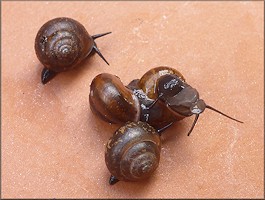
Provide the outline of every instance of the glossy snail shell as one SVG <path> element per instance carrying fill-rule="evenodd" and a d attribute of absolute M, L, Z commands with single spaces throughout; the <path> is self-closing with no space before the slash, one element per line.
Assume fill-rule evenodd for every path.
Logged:
<path fill-rule="evenodd" d="M 153 109 L 145 109 L 145 107 L 148 107 L 154 100 L 155 99 L 150 99 L 143 91 L 143 90 L 139 88 L 139 79 L 135 79 L 130 82 L 126 87 L 130 88 L 137 97 L 139 100 L 140 105 L 141 108 L 140 121 L 146 122 L 157 130 L 161 130 L 164 127 L 177 120 L 178 118 L 168 107 L 164 102 L 159 101 L 151 108 Z"/>
<path fill-rule="evenodd" d="M 185 79 L 183 75 L 177 70 L 173 68 L 164 66 L 160 66 L 160 67 L 153 68 L 146 72 L 141 78 L 138 83 L 138 87 L 142 89 L 147 95 L 148 97 L 152 99 L 156 99 L 158 96 L 156 89 L 157 84 L 157 80 L 161 77 L 167 74 L 174 74 L 178 76 L 179 78 L 185 82 Z"/>
<path fill-rule="evenodd" d="M 91 51 L 92 51 L 94 42 L 91 36 L 89 35 L 84 26 L 77 21 L 73 19 L 67 18 L 55 18 L 45 23 L 39 30 L 35 39 L 35 48 L 36 54 L 41 63 L 47 68 L 55 72 L 62 72 L 73 68 L 86 58 Z"/>
<path fill-rule="evenodd" d="M 108 122 L 115 123 L 119 123 L 129 121 L 138 121 L 140 117 L 140 106 L 138 98 L 134 95 L 133 95 L 132 91 L 125 87 L 121 81 L 118 77 L 107 73 L 103 73 L 96 76 L 92 81 L 90 88 L 89 100 L 90 102 L 90 107 L 93 113 L 94 113 L 102 119 Z"/>
<path fill-rule="evenodd" d="M 140 122 L 127 122 L 124 126 L 120 127 L 110 139 L 106 145 L 105 158 L 106 165 L 112 175 L 116 177 L 118 180 L 131 181 L 136 181 L 144 179 L 152 175 L 157 168 L 159 164 L 161 147 L 161 143 L 160 138 L 158 134 L 155 129 L 146 123 L 138 121 Z"/>

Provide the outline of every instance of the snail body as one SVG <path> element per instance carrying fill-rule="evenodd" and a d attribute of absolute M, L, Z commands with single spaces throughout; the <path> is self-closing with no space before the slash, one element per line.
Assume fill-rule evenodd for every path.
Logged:
<path fill-rule="evenodd" d="M 106 165 L 111 174 L 110 180 L 110 184 L 113 184 L 120 180 L 125 181 L 137 181 L 145 179 L 151 176 L 157 168 L 159 164 L 161 147 L 161 141 L 159 136 L 155 129 L 148 124 L 140 121 L 136 122 L 128 122 L 123 126 L 118 129 L 110 139 L 106 145 L 105 158 Z"/>
<path fill-rule="evenodd" d="M 44 66 L 42 73 L 42 83 L 45 84 L 54 77 L 56 73 L 62 72 L 73 69 L 77 66 L 83 61 L 94 51 L 108 64 L 108 63 L 102 55 L 98 49 L 94 40 L 105 35 L 109 34 L 110 32 L 93 36 L 89 35 L 85 28 L 82 24 L 75 20 L 70 18 L 62 17 L 64 18 L 56 18 L 49 21 L 44 24 L 39 30 L 36 36 L 35 41 L 35 51 L 37 56 L 40 61 Z"/>

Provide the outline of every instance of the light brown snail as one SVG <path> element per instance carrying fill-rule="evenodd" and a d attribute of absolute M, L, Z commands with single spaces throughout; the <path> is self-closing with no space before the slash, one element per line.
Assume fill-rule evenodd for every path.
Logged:
<path fill-rule="evenodd" d="M 143 122 L 128 122 L 123 126 L 118 129 L 110 139 L 106 145 L 105 158 L 106 165 L 111 174 L 109 182 L 112 185 L 119 181 L 137 181 L 145 179 L 151 176 L 157 168 L 159 164 L 161 147 L 161 141 L 159 136 L 155 129 L 148 124 Z"/>
<path fill-rule="evenodd" d="M 41 78 L 42 83 L 45 84 L 53 78 L 57 73 L 66 71 L 72 69 L 77 66 L 89 56 L 92 52 L 96 52 L 108 65 L 108 63 L 100 52 L 94 40 L 98 38 L 111 33 L 111 32 L 90 36 L 83 25 L 77 21 L 70 18 L 63 17 L 61 18 L 55 18 L 45 23 L 39 30 L 36 36 L 35 41 L 35 51 L 37 56 L 39 60 L 44 66 L 42 73 Z"/>

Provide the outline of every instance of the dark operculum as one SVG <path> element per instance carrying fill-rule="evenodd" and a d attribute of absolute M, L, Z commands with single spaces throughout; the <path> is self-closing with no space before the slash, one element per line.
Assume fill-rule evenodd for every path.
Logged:
<path fill-rule="evenodd" d="M 158 93 L 160 97 L 160 99 L 165 101 L 167 98 L 172 97 L 176 95 L 181 91 L 182 91 L 185 86 L 184 84 L 185 84 L 179 77 L 173 74 L 168 74 L 158 79 L 157 86 Z"/>
<path fill-rule="evenodd" d="M 168 97 L 166 98 L 166 102 L 170 108 L 172 110 L 177 113 L 187 117 L 192 115 L 194 114 L 198 114 L 202 113 L 205 109 L 206 105 L 203 100 L 199 99 L 199 94 L 197 90 L 188 85 L 176 95 L 172 97 Z"/>

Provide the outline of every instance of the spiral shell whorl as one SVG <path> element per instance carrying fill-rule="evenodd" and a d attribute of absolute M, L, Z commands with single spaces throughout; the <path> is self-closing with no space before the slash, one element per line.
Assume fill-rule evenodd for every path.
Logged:
<path fill-rule="evenodd" d="M 60 72 L 65 71 L 74 67 L 82 61 L 92 50 L 94 43 L 93 39 L 88 33 L 82 24 L 72 19 L 68 18 L 55 18 L 45 23 L 40 29 L 37 34 L 35 41 L 35 49 L 37 56 L 41 62 L 45 67 L 50 69 L 56 72 Z"/>
<path fill-rule="evenodd" d="M 47 46 L 46 48 L 50 50 L 48 52 L 53 56 L 59 61 L 67 65 L 72 65 L 76 60 L 80 54 L 78 47 L 78 43 L 80 43 L 78 36 L 66 30 L 63 31 L 57 31 L 57 32 L 53 34 L 52 38 L 49 40 L 51 41 Z"/>
<path fill-rule="evenodd" d="M 139 141 L 139 143 L 134 144 L 125 152 L 123 154 L 122 160 L 120 164 L 121 173 L 123 177 L 126 177 L 126 179 L 133 180 L 142 179 L 147 177 L 150 176 L 157 167 L 159 163 L 160 156 L 159 155 L 159 148 L 155 146 L 154 142 L 150 141 Z"/>
<path fill-rule="evenodd" d="M 127 122 L 126 124 L 116 131 L 112 138 L 109 141 L 106 147 L 105 158 L 106 164 L 111 174 L 120 180 L 131 181 L 135 181 L 149 177 L 155 171 L 158 166 L 160 158 L 161 144 L 160 138 L 154 128 L 147 124 L 148 123 L 138 122 Z"/>

